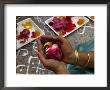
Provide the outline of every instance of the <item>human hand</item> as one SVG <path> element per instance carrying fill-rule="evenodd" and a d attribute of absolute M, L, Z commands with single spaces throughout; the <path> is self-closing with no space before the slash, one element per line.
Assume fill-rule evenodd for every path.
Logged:
<path fill-rule="evenodd" d="M 69 42 L 64 38 L 59 36 L 56 36 L 52 37 L 54 36 L 44 35 L 46 36 L 41 36 L 41 42 L 45 43 L 46 42 L 60 42 L 62 53 L 63 51 L 64 57 L 62 61 L 66 63 L 73 64 L 74 63 L 76 58 L 75 57 L 74 51 Z"/>
<path fill-rule="evenodd" d="M 41 41 L 41 39 L 40 37 L 37 41 L 38 46 L 38 50 L 37 54 L 41 62 L 43 63 L 44 67 L 55 72 L 57 74 L 68 74 L 68 69 L 67 71 L 66 64 L 64 62 L 52 59 L 48 59 L 44 53 L 43 50 L 43 45 Z"/>

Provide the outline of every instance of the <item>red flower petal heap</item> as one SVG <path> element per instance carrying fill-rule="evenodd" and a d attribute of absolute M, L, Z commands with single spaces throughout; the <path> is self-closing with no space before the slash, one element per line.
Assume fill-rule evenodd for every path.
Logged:
<path fill-rule="evenodd" d="M 24 29 L 21 33 L 20 31 L 20 36 L 19 34 L 17 38 L 18 40 L 22 39 L 24 40 L 19 43 L 24 43 L 29 37 L 30 31 L 28 29 Z"/>
<path fill-rule="evenodd" d="M 73 30 L 75 30 L 73 29 L 77 26 L 72 22 L 71 17 L 72 16 L 64 16 L 66 17 L 62 16 L 64 18 L 61 18 L 61 16 L 59 17 L 54 17 L 52 21 L 50 22 L 49 23 L 50 27 L 51 25 L 55 31 L 59 31 L 59 35 L 61 35 L 61 36 L 65 34 L 67 33 L 65 32 L 69 32 Z"/>

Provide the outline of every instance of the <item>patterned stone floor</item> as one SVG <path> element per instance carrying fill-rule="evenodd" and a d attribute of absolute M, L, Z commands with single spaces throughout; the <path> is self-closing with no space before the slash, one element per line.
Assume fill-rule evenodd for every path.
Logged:
<path fill-rule="evenodd" d="M 46 69 L 39 60 L 36 54 L 36 52 L 35 52 L 37 47 L 36 46 L 37 42 L 36 44 L 36 41 L 34 41 L 30 43 L 17 50 L 16 51 L 16 73 L 19 74 L 41 74 L 39 75 L 44 74 L 53 74 L 55 73 L 51 71 Z M 81 43 L 83 43 L 89 40 L 93 37 L 94 37 L 94 22 L 90 20 L 88 23 L 79 29 L 72 33 L 68 36 L 66 37 L 72 46 L 73 48 L 77 45 Z M 57 35 L 52 31 L 51 31 L 49 27 L 46 25 L 45 25 L 44 21 L 51 17 L 51 16 L 37 16 L 33 17 L 30 17 L 45 33 L 46 34 L 53 35 Z M 18 22 L 24 19 L 28 18 L 28 15 L 27 17 L 23 16 L 18 16 L 16 20 L 16 22 Z"/>

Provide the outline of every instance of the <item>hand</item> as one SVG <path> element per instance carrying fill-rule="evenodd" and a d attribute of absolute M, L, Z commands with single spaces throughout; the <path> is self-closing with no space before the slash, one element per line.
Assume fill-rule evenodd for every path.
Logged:
<path fill-rule="evenodd" d="M 41 39 L 40 37 L 37 41 L 38 46 L 38 50 L 37 54 L 41 62 L 43 63 L 44 67 L 46 67 L 48 69 L 53 71 L 57 74 L 67 74 L 68 72 L 67 67 L 66 69 L 66 64 L 64 62 L 52 59 L 48 59 L 44 53 L 43 52 L 43 44 L 41 43 Z"/>
<path fill-rule="evenodd" d="M 62 61 L 64 61 L 66 63 L 72 64 L 76 61 L 73 60 L 77 59 L 75 57 L 74 51 L 69 42 L 64 38 L 59 36 L 53 36 L 55 37 L 51 36 L 47 35 L 49 36 L 44 35 L 46 36 L 41 36 L 41 40 L 44 44 L 44 42 L 50 42 L 48 41 L 52 42 L 50 41 L 54 42 L 52 41 L 56 42 L 60 42 L 61 44 L 60 43 L 62 51 L 64 55 L 64 57 Z"/>

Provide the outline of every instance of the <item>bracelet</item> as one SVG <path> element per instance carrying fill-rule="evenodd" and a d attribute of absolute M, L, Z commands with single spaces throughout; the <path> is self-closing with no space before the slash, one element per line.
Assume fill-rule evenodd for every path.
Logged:
<path fill-rule="evenodd" d="M 79 54 L 77 50 L 75 50 L 75 54 L 76 60 L 76 65 L 80 64 L 79 63 Z"/>
<path fill-rule="evenodd" d="M 88 55 L 88 60 L 84 67 L 87 67 L 89 63 L 91 58 L 89 52 Z"/>

